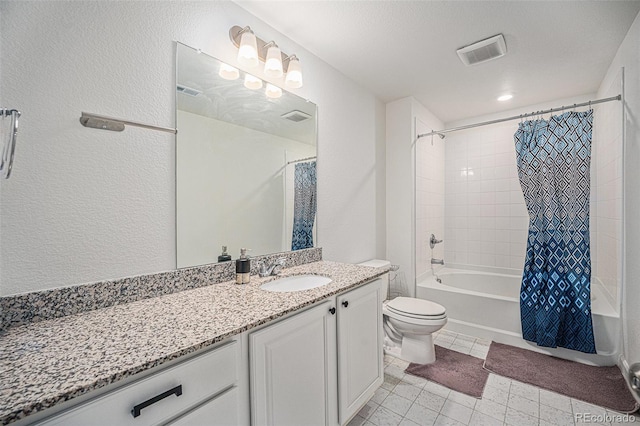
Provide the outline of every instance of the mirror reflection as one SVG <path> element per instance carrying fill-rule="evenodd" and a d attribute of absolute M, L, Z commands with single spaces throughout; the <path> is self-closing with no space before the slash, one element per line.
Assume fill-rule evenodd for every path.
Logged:
<path fill-rule="evenodd" d="M 285 90 L 275 90 L 259 79 L 188 46 L 177 43 L 177 133 L 176 166 L 177 264 L 178 268 L 229 260 L 221 251 L 224 245 L 230 258 L 238 259 L 241 248 L 248 248 L 252 256 L 312 247 L 316 239 L 316 105 Z"/>

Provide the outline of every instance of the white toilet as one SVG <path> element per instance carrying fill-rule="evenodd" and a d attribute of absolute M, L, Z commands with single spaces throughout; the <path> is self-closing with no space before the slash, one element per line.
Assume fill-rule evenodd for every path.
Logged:
<path fill-rule="evenodd" d="M 398 297 L 392 300 L 384 302 L 383 307 L 385 338 L 385 349 L 393 355 L 398 356 L 398 348 L 400 358 L 413 363 L 424 364 L 434 363 L 436 357 L 432 334 L 442 328 L 447 322 L 446 310 L 443 306 L 431 301 L 408 297 Z"/>
<path fill-rule="evenodd" d="M 383 302 L 383 308 L 385 339 L 385 352 L 409 362 L 421 364 L 429 364 L 435 361 L 435 351 L 432 334 L 442 328 L 447 322 L 446 310 L 442 305 L 426 300 L 409 297 L 396 297 L 395 299 Z M 389 266 L 391 262 L 380 260 L 372 260 L 359 265 L 376 267 Z"/>

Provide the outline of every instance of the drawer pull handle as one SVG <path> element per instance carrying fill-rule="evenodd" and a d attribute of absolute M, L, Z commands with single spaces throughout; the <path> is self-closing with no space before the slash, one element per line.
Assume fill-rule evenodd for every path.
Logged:
<path fill-rule="evenodd" d="M 141 415 L 141 410 L 165 398 L 174 394 L 178 397 L 182 395 L 182 385 L 179 385 L 169 390 L 150 399 L 139 404 L 134 406 L 131 412 L 134 418 L 135 418 Z"/>
<path fill-rule="evenodd" d="M 329 309 L 329 312 L 333 315 L 335 314 L 336 310 L 336 309 L 337 308 L 333 307 Z"/>
<path fill-rule="evenodd" d="M 345 308 L 348 307 L 349 303 L 348 301 L 343 301 L 342 304 Z"/>

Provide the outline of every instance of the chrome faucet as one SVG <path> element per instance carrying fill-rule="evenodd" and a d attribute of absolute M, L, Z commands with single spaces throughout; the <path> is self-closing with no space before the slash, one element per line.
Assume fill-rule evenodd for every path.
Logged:
<path fill-rule="evenodd" d="M 259 272 L 259 277 L 264 277 L 272 275 L 278 275 L 285 264 L 287 258 L 281 257 L 276 260 L 273 264 L 269 265 L 265 261 L 260 265 Z"/>
<path fill-rule="evenodd" d="M 440 265 L 444 265 L 444 260 L 442 259 L 431 258 L 431 263 L 432 265 L 436 264 Z"/>

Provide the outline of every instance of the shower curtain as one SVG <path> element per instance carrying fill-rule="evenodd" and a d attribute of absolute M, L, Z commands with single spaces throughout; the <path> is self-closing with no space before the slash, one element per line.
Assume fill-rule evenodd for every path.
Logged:
<path fill-rule="evenodd" d="M 292 250 L 298 250 L 313 247 L 313 228 L 316 212 L 316 161 L 311 162 L 301 163 L 295 164 L 294 185 L 294 214 L 292 240 Z"/>
<path fill-rule="evenodd" d="M 525 339 L 547 347 L 562 347 L 588 353 L 596 353 L 592 326 L 590 288 L 591 264 L 590 255 L 589 224 L 590 165 L 593 110 L 585 112 L 570 112 L 544 120 L 527 121 L 520 124 L 514 136 L 519 178 L 529 215 L 528 241 L 520 297 L 522 331 Z"/>

